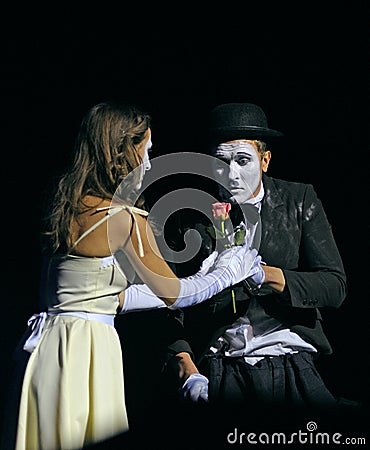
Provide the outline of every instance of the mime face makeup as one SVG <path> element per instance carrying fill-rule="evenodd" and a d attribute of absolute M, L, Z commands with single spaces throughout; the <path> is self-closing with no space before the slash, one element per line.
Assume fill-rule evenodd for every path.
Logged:
<path fill-rule="evenodd" d="M 146 171 L 150 170 L 151 169 L 151 165 L 149 156 L 149 152 L 152 146 L 151 135 L 151 130 L 148 130 L 148 133 L 146 139 L 144 140 L 145 144 L 144 151 L 142 158 L 142 162 L 140 166 L 140 180 L 136 187 L 137 191 L 141 188 L 143 179 Z"/>
<path fill-rule="evenodd" d="M 258 151 L 256 146 L 253 141 L 239 140 L 219 144 L 215 150 L 214 156 L 226 164 L 219 164 L 215 163 L 214 171 L 216 179 L 229 190 L 232 196 L 230 200 L 242 204 L 257 194 L 260 188 L 262 173 L 261 155 Z"/>

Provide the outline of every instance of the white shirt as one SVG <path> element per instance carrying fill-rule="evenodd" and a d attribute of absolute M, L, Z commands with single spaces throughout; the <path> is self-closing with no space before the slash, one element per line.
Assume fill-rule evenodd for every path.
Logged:
<path fill-rule="evenodd" d="M 238 318 L 219 340 L 220 343 L 228 343 L 227 349 L 224 354 L 229 357 L 238 357 L 243 356 L 246 363 L 253 365 L 264 358 L 294 353 L 301 351 L 317 352 L 317 349 L 305 341 L 297 334 L 293 332 L 276 319 L 266 317 L 265 323 L 256 322 L 255 328 L 252 325 L 254 316 L 261 316 L 261 311 L 262 307 L 256 298 L 252 298 L 248 309 L 248 313 Z M 256 197 L 249 199 L 246 203 L 254 204 L 260 212 L 261 208 L 261 204 L 264 194 L 264 188 L 261 182 L 261 188 Z M 249 231 L 253 235 L 256 230 L 254 229 Z M 211 347 L 212 351 L 216 352 L 217 348 Z"/>

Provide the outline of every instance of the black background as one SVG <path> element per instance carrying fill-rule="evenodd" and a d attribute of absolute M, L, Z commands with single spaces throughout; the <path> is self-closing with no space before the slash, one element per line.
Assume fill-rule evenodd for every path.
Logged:
<path fill-rule="evenodd" d="M 204 150 L 206 136 L 204 126 L 210 108 L 222 102 L 253 102 L 262 106 L 269 120 L 270 127 L 284 132 L 285 139 L 274 146 L 269 175 L 313 184 L 324 205 L 343 259 L 348 278 L 349 294 L 342 307 L 325 315 L 327 332 L 335 353 L 320 362 L 321 371 L 328 385 L 345 398 L 368 401 L 369 368 L 368 361 L 368 181 L 368 14 L 366 1 L 342 2 L 271 2 L 254 4 L 245 0 L 241 6 L 231 2 L 200 8 L 201 4 L 175 3 L 167 7 L 114 5 L 105 4 L 80 6 L 79 10 L 65 5 L 48 9 L 17 5 L 3 11 L 1 44 L 2 180 L 2 351 L 1 374 L 4 380 L 1 401 L 6 391 L 12 352 L 37 302 L 39 263 L 39 223 L 42 201 L 50 183 L 69 160 L 69 155 L 82 115 L 95 103 L 110 98 L 133 101 L 145 107 L 153 116 L 153 157 L 170 152 Z"/>

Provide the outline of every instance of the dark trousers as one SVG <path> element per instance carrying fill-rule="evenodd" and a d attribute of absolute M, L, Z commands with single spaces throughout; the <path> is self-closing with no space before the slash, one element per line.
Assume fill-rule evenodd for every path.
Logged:
<path fill-rule="evenodd" d="M 325 385 L 314 364 L 313 355 L 307 352 L 301 352 L 293 354 L 265 358 L 254 365 L 247 364 L 242 357 L 235 358 L 231 357 L 213 356 L 206 357 L 201 370 L 209 379 L 209 399 L 211 403 L 247 404 L 257 406 L 306 407 L 331 407 L 336 405 L 336 400 Z"/>

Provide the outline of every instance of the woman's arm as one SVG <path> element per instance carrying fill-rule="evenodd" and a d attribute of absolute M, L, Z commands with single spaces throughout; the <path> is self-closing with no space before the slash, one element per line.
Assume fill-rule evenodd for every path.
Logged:
<path fill-rule="evenodd" d="M 121 247 L 131 265 L 143 283 L 149 287 L 153 293 L 167 304 L 171 304 L 177 299 L 180 289 L 180 283 L 178 278 L 164 259 L 157 245 L 154 234 L 148 221 L 143 217 L 135 213 L 134 219 L 129 211 L 123 210 L 121 213 L 117 214 L 110 219 L 108 226 L 108 234 L 112 252 Z M 141 242 L 143 252 L 143 256 L 140 256 L 139 242 Z M 137 227 L 135 225 L 134 221 L 136 221 Z"/>
<path fill-rule="evenodd" d="M 148 222 L 142 217 L 135 215 L 132 223 L 130 219 L 130 213 L 126 211 L 115 215 L 109 225 L 108 232 L 110 246 L 113 253 L 119 248 L 123 250 L 132 266 L 144 284 L 145 289 L 149 290 L 148 294 L 157 296 L 169 306 L 179 308 L 190 306 L 201 302 L 211 297 L 232 284 L 236 284 L 246 278 L 253 265 L 257 255 L 257 251 L 249 248 L 245 245 L 232 247 L 223 251 L 216 260 L 212 271 L 198 278 L 192 277 L 178 279 L 162 256 L 156 243 L 154 235 Z"/>

